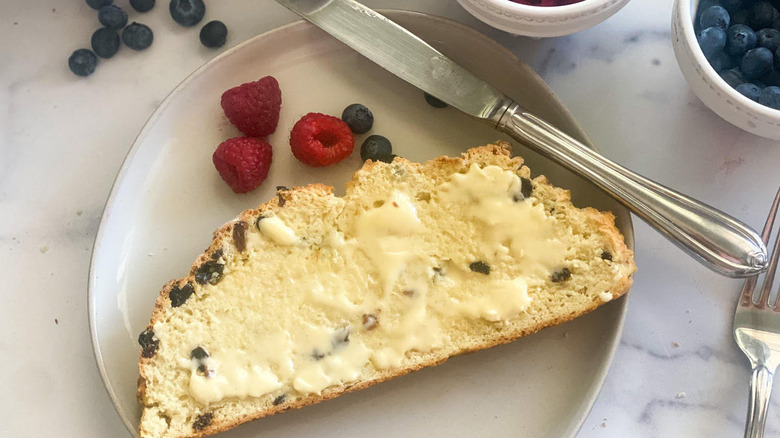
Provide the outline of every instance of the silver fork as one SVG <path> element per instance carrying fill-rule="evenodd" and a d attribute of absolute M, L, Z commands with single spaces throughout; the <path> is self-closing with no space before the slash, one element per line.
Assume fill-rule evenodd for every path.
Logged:
<path fill-rule="evenodd" d="M 734 334 L 736 342 L 749 359 L 752 367 L 752 375 L 750 383 L 750 396 L 744 438 L 763 438 L 774 374 L 780 364 L 780 305 L 770 306 L 768 302 L 780 257 L 780 236 L 776 239 L 768 270 L 761 288 L 758 302 L 754 302 L 753 297 L 757 281 L 757 276 L 749 278 L 745 281 L 737 306 L 734 319 Z M 778 190 L 762 233 L 764 244 L 768 244 L 780 202 L 780 190 Z"/>

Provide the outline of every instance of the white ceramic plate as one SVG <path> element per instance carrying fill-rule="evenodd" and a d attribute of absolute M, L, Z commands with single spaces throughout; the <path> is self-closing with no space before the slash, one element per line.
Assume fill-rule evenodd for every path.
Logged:
<path fill-rule="evenodd" d="M 176 88 L 150 119 L 133 146 L 119 174 L 107 204 L 96 241 L 91 268 L 89 299 L 90 325 L 97 362 L 110 395 L 127 427 L 134 431 L 141 414 L 135 398 L 138 354 L 137 336 L 147 325 L 158 291 L 167 280 L 186 275 L 193 259 L 209 245 L 212 231 L 244 209 L 253 208 L 273 196 L 275 186 L 323 182 L 337 186 L 337 194 L 360 164 L 358 151 L 338 165 L 322 169 L 309 168 L 294 159 L 287 144 L 289 129 L 301 115 L 313 111 L 339 115 L 345 106 L 356 101 L 371 107 L 377 121 L 372 132 L 390 137 L 396 153 L 413 160 L 424 160 L 443 154 L 457 154 L 471 146 L 488 143 L 501 137 L 495 132 L 451 108 L 435 109 L 426 104 L 421 93 L 307 23 L 298 22 L 255 37 L 209 62 Z M 577 320 L 512 343 L 474 354 L 318 405 L 256 421 L 225 433 L 223 437 L 439 437 L 461 436 L 559 438 L 575 435 L 600 389 L 620 336 L 627 301 L 623 298 Z M 220 179 L 210 160 L 214 149 L 222 141 L 238 134 L 223 115 L 219 102 L 224 89 L 268 75 L 277 77 L 283 93 L 283 106 L 277 132 L 269 138 L 274 147 L 274 161 L 267 181 L 252 194 L 236 195 Z M 530 108 L 583 141 L 588 141 L 569 114 L 535 73 L 501 46 L 473 30 L 450 21 L 417 13 L 388 12 L 389 16 Z M 543 172 L 555 183 L 572 189 L 575 203 L 613 210 L 631 247 L 633 236 L 628 212 L 582 180 L 518 146 L 536 174 Z"/>

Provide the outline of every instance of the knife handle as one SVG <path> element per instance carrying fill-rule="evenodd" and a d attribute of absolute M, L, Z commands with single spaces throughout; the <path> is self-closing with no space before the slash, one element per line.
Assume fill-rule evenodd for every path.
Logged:
<path fill-rule="evenodd" d="M 662 232 L 669 240 L 711 269 L 721 274 L 736 278 L 756 275 L 765 269 L 768 261 L 766 248 L 759 235 L 746 225 L 732 217 L 709 206 L 639 175 L 607 159 L 538 117 L 526 111 L 515 103 L 511 103 L 498 122 L 497 129 L 510 135 L 546 157 L 592 182 L 620 202 L 650 225 Z"/>

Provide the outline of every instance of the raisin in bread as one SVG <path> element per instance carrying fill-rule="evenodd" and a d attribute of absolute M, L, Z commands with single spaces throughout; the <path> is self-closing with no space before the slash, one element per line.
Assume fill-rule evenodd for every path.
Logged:
<path fill-rule="evenodd" d="M 636 267 L 611 214 L 572 206 L 568 191 L 550 185 L 542 175 L 532 180 L 520 157 L 510 158 L 509 145 L 501 143 L 471 149 L 459 158 L 441 157 L 421 165 L 397 158 L 391 163 L 367 162 L 348 185 L 345 197 L 334 197 L 331 187 L 319 185 L 280 190 L 274 199 L 254 210 L 248 210 L 216 232 L 210 248 L 196 260 L 188 277 L 169 282 L 160 293 L 149 326 L 138 338 L 142 347 L 138 398 L 144 409 L 139 429 L 141 437 L 198 437 L 222 431 L 250 420 L 316 403 L 445 361 L 450 356 L 495 346 L 572 319 L 626 293 Z"/>

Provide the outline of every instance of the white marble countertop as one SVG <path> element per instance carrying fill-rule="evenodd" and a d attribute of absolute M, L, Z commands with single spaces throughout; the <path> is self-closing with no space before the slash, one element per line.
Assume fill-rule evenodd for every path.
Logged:
<path fill-rule="evenodd" d="M 77 78 L 68 70 L 66 59 L 73 50 L 86 45 L 97 24 L 92 11 L 81 1 L 38 0 L 33 2 L 0 1 L 0 90 L 0 255 L 0 278 L 5 280 L 0 303 L 0 355 L 3 359 L 0 387 L 0 437 L 75 436 L 82 437 L 128 436 L 106 393 L 93 357 L 87 321 L 87 284 L 89 260 L 102 209 L 124 156 L 149 115 L 172 88 L 197 67 L 220 52 L 201 47 L 194 33 L 176 27 L 162 10 L 168 2 L 160 0 L 155 13 L 143 18 L 155 29 L 155 44 L 143 54 L 123 50 L 88 79 Z M 670 39 L 671 0 L 635 0 L 616 15 L 596 27 L 568 37 L 538 40 L 511 36 L 478 23 L 453 0 L 373 0 L 368 6 L 418 10 L 446 16 L 476 27 L 520 55 L 546 79 L 605 155 L 643 174 L 729 212 L 756 228 L 761 226 L 771 198 L 780 183 L 780 144 L 738 130 L 707 109 L 690 91 L 675 62 Z M 717 276 L 686 256 L 640 221 L 635 224 L 638 266 L 622 339 L 603 390 L 578 437 L 741 437 L 747 401 L 748 364 L 731 339 L 731 317 L 740 282 Z M 209 17 L 220 17 L 229 24 L 228 48 L 260 32 L 295 19 L 269 0 L 258 0 L 256 8 L 246 9 L 244 1 L 209 2 Z M 768 423 L 768 436 L 780 435 L 780 397 L 774 397 Z"/>

